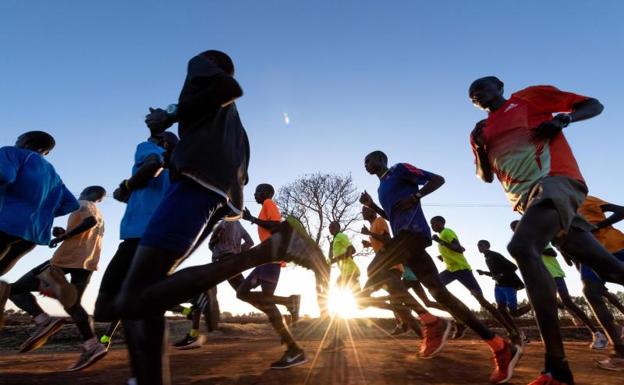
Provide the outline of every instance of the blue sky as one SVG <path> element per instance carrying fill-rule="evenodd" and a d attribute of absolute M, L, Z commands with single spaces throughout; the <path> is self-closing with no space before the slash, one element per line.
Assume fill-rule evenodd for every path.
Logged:
<path fill-rule="evenodd" d="M 278 187 L 302 174 L 317 171 L 351 173 L 359 188 L 375 192 L 377 181 L 363 170 L 363 156 L 372 149 L 383 149 L 393 162 L 406 161 L 444 176 L 448 183 L 426 200 L 425 215 L 444 215 L 467 249 L 467 256 L 475 269 L 485 265 L 476 250 L 476 240 L 488 238 L 496 250 L 503 251 L 510 235 L 507 224 L 517 216 L 510 211 L 499 184 L 487 185 L 476 180 L 467 137 L 475 122 L 484 116 L 467 99 L 467 87 L 472 80 L 483 75 L 496 75 L 505 81 L 507 93 L 535 84 L 547 84 L 599 98 L 606 107 L 603 114 L 594 120 L 573 125 L 565 130 L 593 194 L 616 203 L 623 203 L 620 176 L 623 106 L 624 30 L 620 20 L 624 7 L 620 1 L 341 1 L 290 2 L 284 1 L 85 2 L 4 0 L 0 5 L 0 144 L 12 144 L 19 133 L 29 130 L 46 130 L 57 138 L 57 146 L 49 158 L 72 191 L 79 192 L 85 185 L 100 184 L 111 190 L 130 173 L 134 147 L 148 136 L 142 120 L 149 106 L 165 106 L 177 99 L 189 57 L 210 48 L 228 51 L 236 63 L 237 77 L 246 94 L 237 102 L 252 145 L 248 198 L 256 184 L 267 181 Z M 110 198 L 101 205 L 106 222 L 103 256 L 83 301 L 90 312 L 102 273 L 118 244 L 118 225 L 125 206 Z M 278 291 L 285 294 L 304 293 L 303 312 L 316 313 L 311 274 L 295 267 L 284 270 Z M 52 255 L 48 248 L 38 247 L 3 278 L 10 282 Z M 219 291 L 223 310 L 244 312 L 252 309 L 236 299 L 227 285 Z M 570 290 L 579 295 L 578 273 L 568 269 Z M 208 262 L 209 253 L 203 249 L 186 264 Z M 454 291 L 472 306 L 477 306 L 462 287 L 452 284 Z M 492 283 L 482 279 L 485 292 L 492 298 Z M 51 300 L 44 300 L 47 310 L 60 311 Z M 284 123 L 284 113 L 290 117 L 290 125 Z M 250 202 L 252 213 L 260 208 Z M 358 261 L 363 268 L 369 259 Z"/>

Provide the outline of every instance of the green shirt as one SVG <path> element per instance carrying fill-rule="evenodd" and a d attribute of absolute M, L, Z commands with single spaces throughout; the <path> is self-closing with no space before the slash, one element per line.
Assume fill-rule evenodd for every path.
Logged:
<path fill-rule="evenodd" d="M 336 257 L 345 254 L 348 248 L 352 245 L 347 235 L 342 232 L 340 232 L 335 235 L 332 245 L 333 256 Z M 359 275 L 359 269 L 353 260 L 353 258 L 348 258 L 346 259 L 342 259 L 337 262 L 341 273 L 341 275 Z"/>
<path fill-rule="evenodd" d="M 471 267 L 462 253 L 454 251 L 447 247 L 440 244 L 438 244 L 438 248 L 441 255 L 448 271 L 452 272 L 460 270 L 471 270 Z M 455 240 L 459 241 L 458 238 L 454 231 L 448 228 L 444 228 L 439 234 L 439 238 L 447 243 L 451 243 Z"/>
<path fill-rule="evenodd" d="M 544 264 L 549 272 L 553 278 L 564 278 L 565 274 L 556 257 L 554 257 L 546 255 L 542 255 L 542 259 Z"/>

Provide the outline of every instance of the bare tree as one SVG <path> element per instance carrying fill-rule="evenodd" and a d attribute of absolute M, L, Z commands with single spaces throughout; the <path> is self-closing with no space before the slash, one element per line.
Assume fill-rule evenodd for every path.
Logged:
<path fill-rule="evenodd" d="M 293 216 L 300 220 L 316 243 L 320 245 L 323 231 L 332 221 L 338 221 L 344 230 L 360 218 L 360 213 L 356 206 L 359 197 L 357 189 L 354 184 L 351 175 L 344 175 L 315 173 L 303 175 L 291 183 L 280 188 L 276 200 L 281 209 L 285 214 Z"/>

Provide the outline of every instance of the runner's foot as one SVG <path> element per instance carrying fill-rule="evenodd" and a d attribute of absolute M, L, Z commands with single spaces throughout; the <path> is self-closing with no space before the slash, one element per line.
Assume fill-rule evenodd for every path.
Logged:
<path fill-rule="evenodd" d="M 86 368 L 92 365 L 96 362 L 102 358 L 107 354 L 107 348 L 96 340 L 92 343 L 89 341 L 85 342 L 82 347 L 83 351 L 78 360 L 71 366 L 66 371 L 78 371 Z"/>
<path fill-rule="evenodd" d="M 192 337 L 188 334 L 183 338 L 172 346 L 180 350 L 187 350 L 199 348 L 204 344 L 205 340 L 205 336 L 201 335 L 201 334 L 196 337 Z"/>
<path fill-rule="evenodd" d="M 281 358 L 277 361 L 271 364 L 271 369 L 285 369 L 300 365 L 301 365 L 307 362 L 304 351 L 299 348 L 290 350 L 292 349 L 287 350 Z"/>
<path fill-rule="evenodd" d="M 46 343 L 49 338 L 58 332 L 62 328 L 65 323 L 64 319 L 56 317 L 48 317 L 47 320 L 38 325 L 37 326 L 34 332 L 22 345 L 20 349 L 20 353 L 24 353 L 32 351 L 37 349 L 41 347 Z"/>
<path fill-rule="evenodd" d="M 451 321 L 439 317 L 438 320 L 432 324 L 424 325 L 423 332 L 423 339 L 419 353 L 421 359 L 428 359 L 432 358 L 442 350 L 446 344 L 452 327 Z"/>
<path fill-rule="evenodd" d="M 112 343 L 112 339 L 111 337 L 106 335 L 102 335 L 99 340 L 100 342 L 105 348 L 108 351 Z"/>
<path fill-rule="evenodd" d="M 522 348 L 516 345 L 512 345 L 509 341 L 505 340 L 504 343 L 504 347 L 498 351 L 493 352 L 493 357 L 495 368 L 490 377 L 490 383 L 495 384 L 500 384 L 508 382 L 513 375 L 514 369 L 522 354 Z"/>
<path fill-rule="evenodd" d="M 567 383 L 561 382 L 553 378 L 550 374 L 546 373 L 542 373 L 539 377 L 527 385 L 572 385 Z"/>
<path fill-rule="evenodd" d="M 399 335 L 407 333 L 408 329 L 409 330 L 405 325 L 400 325 L 402 326 L 397 325 L 393 331 L 392 330 L 391 335 Z"/>
<path fill-rule="evenodd" d="M 615 371 L 619 372 L 624 371 L 624 357 L 618 356 L 612 356 L 596 361 L 599 367 L 606 370 Z"/>
<path fill-rule="evenodd" d="M 593 334 L 593 340 L 589 347 L 592 349 L 599 350 L 603 350 L 607 349 L 608 345 L 608 340 L 606 336 L 601 332 L 598 331 Z"/>

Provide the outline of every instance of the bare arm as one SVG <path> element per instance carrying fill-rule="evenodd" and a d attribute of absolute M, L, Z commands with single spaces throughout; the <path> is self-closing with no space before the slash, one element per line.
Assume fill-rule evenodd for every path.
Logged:
<path fill-rule="evenodd" d="M 492 183 L 494 176 L 485 147 L 483 133 L 483 129 L 485 126 L 486 120 L 482 120 L 477 123 L 471 134 L 471 143 L 475 157 L 476 171 L 477 176 L 486 183 Z"/>
<path fill-rule="evenodd" d="M 601 206 L 601 210 L 604 212 L 611 212 L 612 214 L 602 221 L 595 224 L 598 229 L 601 229 L 612 225 L 623 220 L 624 218 L 624 207 L 619 205 L 611 204 L 606 204 Z"/>
<path fill-rule="evenodd" d="M 97 219 L 93 216 L 89 216 L 82 221 L 79 225 L 63 233 L 50 241 L 50 247 L 56 247 L 59 243 L 64 241 L 70 238 L 80 234 L 96 226 L 97 224 Z M 61 232 L 57 232 L 58 235 Z"/>

